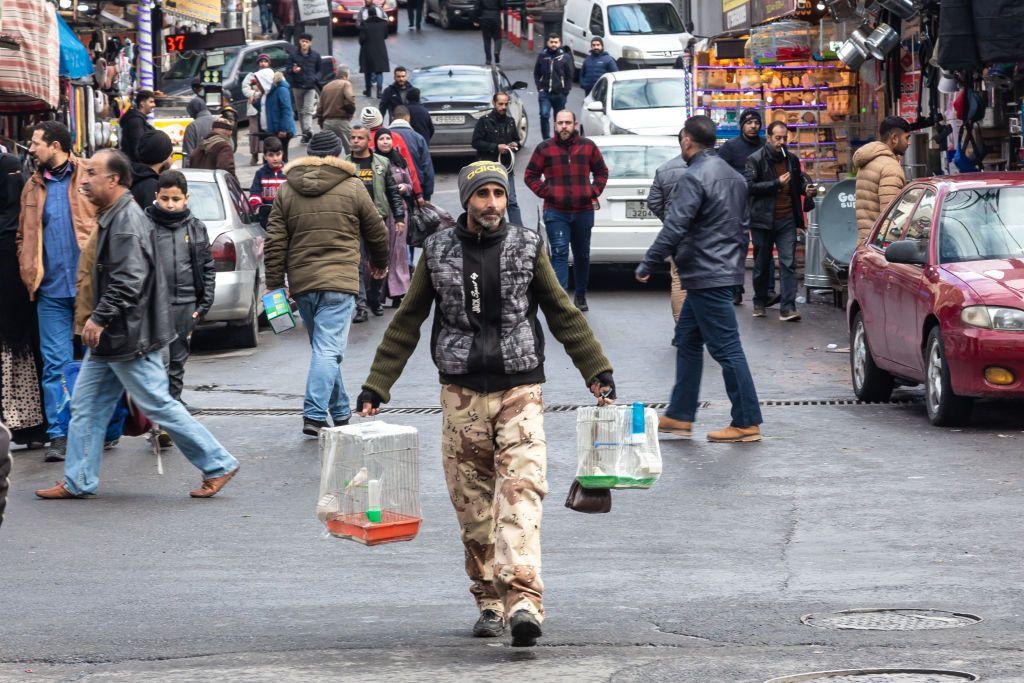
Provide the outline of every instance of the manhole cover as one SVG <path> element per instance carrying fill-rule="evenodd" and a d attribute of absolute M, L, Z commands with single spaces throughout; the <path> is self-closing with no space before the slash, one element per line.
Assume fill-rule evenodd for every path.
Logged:
<path fill-rule="evenodd" d="M 819 628 L 833 630 L 870 630 L 885 631 L 930 630 L 964 627 L 981 621 L 980 617 L 974 615 L 937 610 L 897 609 L 855 609 L 829 613 L 810 614 L 802 617 L 801 622 L 807 625 Z"/>
<path fill-rule="evenodd" d="M 971 673 L 952 671 L 916 669 L 857 669 L 855 670 L 844 670 L 813 672 L 780 677 L 771 679 L 764 683 L 962 683 L 966 681 L 977 681 L 978 677 Z"/>

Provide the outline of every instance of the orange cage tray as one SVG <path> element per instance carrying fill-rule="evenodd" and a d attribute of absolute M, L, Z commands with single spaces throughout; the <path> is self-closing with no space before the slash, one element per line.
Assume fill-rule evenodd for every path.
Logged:
<path fill-rule="evenodd" d="M 334 536 L 350 539 L 368 545 L 411 540 L 417 535 L 421 521 L 418 517 L 409 516 L 385 510 L 382 514 L 382 521 L 377 523 L 369 521 L 364 513 L 356 513 L 336 516 L 327 522 L 328 531 Z"/>

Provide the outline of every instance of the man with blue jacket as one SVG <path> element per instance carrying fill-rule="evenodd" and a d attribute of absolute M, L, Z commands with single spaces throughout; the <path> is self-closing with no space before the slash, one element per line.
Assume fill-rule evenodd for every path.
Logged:
<path fill-rule="evenodd" d="M 295 105 L 300 111 L 302 135 L 302 143 L 307 145 L 312 135 L 312 118 L 317 96 L 317 88 L 321 64 L 321 56 L 311 48 L 312 36 L 306 32 L 299 36 L 298 43 L 298 49 L 290 52 L 286 71 L 295 101 Z"/>
<path fill-rule="evenodd" d="M 571 54 L 561 48 L 561 39 L 558 34 L 552 33 L 547 36 L 546 48 L 538 55 L 534 70 L 534 80 L 538 90 L 540 123 L 542 136 L 545 140 L 551 138 L 551 125 L 550 118 L 565 108 L 567 97 L 573 82 L 574 67 Z"/>
<path fill-rule="evenodd" d="M 585 59 L 582 65 L 580 75 L 580 84 L 587 96 L 597 82 L 604 74 L 618 71 L 618 67 L 614 58 L 605 51 L 602 38 L 594 37 L 591 41 L 591 53 Z"/>
<path fill-rule="evenodd" d="M 288 144 L 296 132 L 290 86 L 282 73 L 266 68 L 256 72 L 256 83 L 253 90 L 258 91 L 260 105 L 259 124 L 264 137 L 277 137 L 281 140 L 284 152 L 284 162 L 288 162 Z"/>
<path fill-rule="evenodd" d="M 716 126 L 709 117 L 699 115 L 687 119 L 680 135 L 682 155 L 688 166 L 679 176 L 669 201 L 663 227 L 636 271 L 637 280 L 646 284 L 653 272 L 669 257 L 674 261 L 687 296 L 674 332 L 677 356 L 676 379 L 669 406 L 659 421 L 659 431 L 690 439 L 698 405 L 705 346 L 721 367 L 726 389 L 732 405 L 731 422 L 727 428 L 707 433 L 711 442 L 732 443 L 760 441 L 762 417 L 754 384 L 741 343 L 735 311 L 732 304 L 733 288 L 743 280 L 750 218 L 746 180 L 717 155 L 713 148 L 716 141 Z"/>

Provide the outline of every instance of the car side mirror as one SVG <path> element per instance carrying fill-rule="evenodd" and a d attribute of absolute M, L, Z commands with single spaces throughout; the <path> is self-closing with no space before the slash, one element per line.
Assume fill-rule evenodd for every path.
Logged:
<path fill-rule="evenodd" d="M 885 250 L 885 259 L 891 263 L 915 265 L 923 266 L 927 265 L 928 257 L 927 248 L 928 242 L 923 240 L 899 240 L 888 245 Z"/>
<path fill-rule="evenodd" d="M 511 89 L 516 90 L 526 89 L 528 86 L 526 82 L 522 81 L 517 81 L 512 84 Z"/>
<path fill-rule="evenodd" d="M 586 110 L 594 112 L 604 112 L 604 106 L 603 102 L 595 100 L 590 102 L 586 106 Z"/>

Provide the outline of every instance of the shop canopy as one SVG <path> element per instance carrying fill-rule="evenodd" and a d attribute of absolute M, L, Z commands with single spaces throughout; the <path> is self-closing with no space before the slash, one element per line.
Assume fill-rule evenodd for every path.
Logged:
<path fill-rule="evenodd" d="M 59 105 L 59 64 L 52 58 L 59 50 L 59 35 L 54 6 L 45 0 L 0 0 L 3 4 L 3 33 L 18 44 L 19 50 L 0 49 L 0 114 L 42 111 L 55 108 Z"/>
<path fill-rule="evenodd" d="M 59 72 L 61 76 L 73 79 L 83 78 L 94 73 L 94 68 L 87 49 L 61 17 L 57 14 L 57 21 L 59 29 L 60 53 L 60 63 Z"/>

